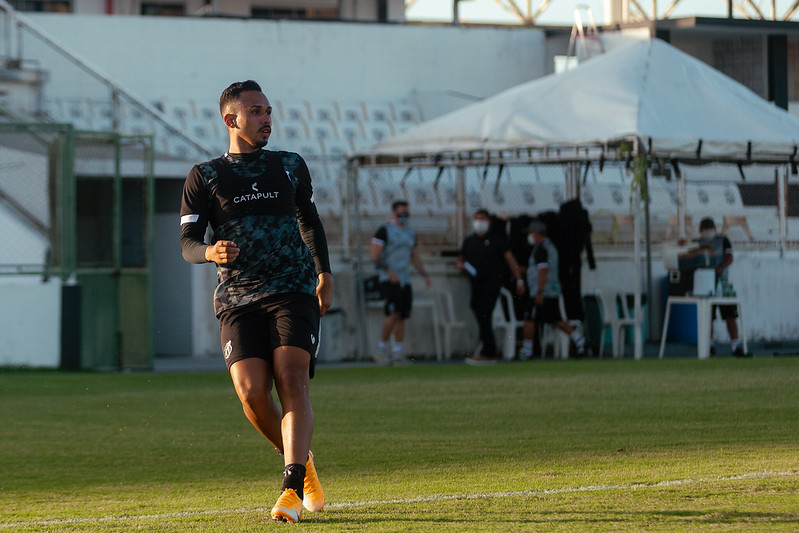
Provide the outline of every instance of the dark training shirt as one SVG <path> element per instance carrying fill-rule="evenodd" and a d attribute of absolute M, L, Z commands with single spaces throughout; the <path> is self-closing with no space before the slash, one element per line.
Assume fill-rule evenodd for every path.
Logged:
<path fill-rule="evenodd" d="M 218 285 L 214 294 L 214 308 L 217 316 L 224 310 L 249 304 L 271 295 L 290 292 L 315 294 L 317 273 L 330 272 L 328 250 L 323 226 L 314 203 L 311 180 L 305 161 L 297 153 L 260 150 L 250 154 L 228 154 L 193 167 L 185 180 L 181 209 L 181 250 L 184 258 L 191 263 L 206 263 L 204 236 L 209 223 L 213 232 L 211 241 L 232 240 L 241 250 L 234 263 L 217 265 Z"/>

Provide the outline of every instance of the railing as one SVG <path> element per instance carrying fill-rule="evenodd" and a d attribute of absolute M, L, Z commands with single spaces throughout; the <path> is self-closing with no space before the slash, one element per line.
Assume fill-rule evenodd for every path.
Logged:
<path fill-rule="evenodd" d="M 20 14 L 5 0 L 0 0 L 0 11 L 2 34 L 0 41 L 0 68 L 21 69 L 34 58 L 41 69 L 55 70 L 65 67 L 65 63 L 58 64 L 57 60 L 64 61 L 83 76 L 70 76 L 68 81 L 82 85 L 80 89 L 90 92 L 99 86 L 107 97 L 110 107 L 110 115 L 99 129 L 123 134 L 144 132 L 131 132 L 126 124 L 127 114 L 134 114 L 147 120 L 147 126 L 156 139 L 156 145 L 161 152 L 191 160 L 208 159 L 215 152 L 204 143 L 185 131 L 178 125 L 144 100 L 112 80 L 98 68 L 37 27 Z M 35 48 L 41 44 L 47 52 L 32 58 L 26 58 L 26 48 Z M 31 111 L 51 120 L 55 117 L 42 107 Z M 25 36 L 29 36 L 36 41 L 27 41 Z M 50 80 L 50 85 L 56 85 L 56 80 Z"/>

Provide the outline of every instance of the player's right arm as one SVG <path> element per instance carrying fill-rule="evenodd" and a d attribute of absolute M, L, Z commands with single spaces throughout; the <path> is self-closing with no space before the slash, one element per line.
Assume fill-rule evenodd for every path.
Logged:
<path fill-rule="evenodd" d="M 380 268 L 384 266 L 380 264 L 381 257 L 387 238 L 387 232 L 384 226 L 381 226 L 372 238 L 370 244 L 369 252 L 370 260 Z"/>
<path fill-rule="evenodd" d="M 239 249 L 233 241 L 219 241 L 209 246 L 204 241 L 205 233 L 209 220 L 209 193 L 198 166 L 194 166 L 190 172 L 184 184 L 181 206 L 181 238 L 180 243 L 182 255 L 187 262 L 196 263 L 214 262 L 218 264 L 230 263 L 235 260 L 239 253 Z"/>

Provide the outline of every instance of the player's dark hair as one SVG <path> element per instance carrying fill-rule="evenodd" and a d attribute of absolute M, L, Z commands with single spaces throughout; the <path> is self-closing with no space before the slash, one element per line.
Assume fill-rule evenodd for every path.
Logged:
<path fill-rule="evenodd" d="M 251 80 L 240 82 L 234 82 L 223 91 L 219 101 L 220 112 L 224 117 L 226 107 L 238 100 L 240 93 L 248 91 L 254 91 L 263 92 L 260 86 L 256 81 Z"/>
<path fill-rule="evenodd" d="M 492 219 L 493 218 L 491 214 L 488 210 L 484 208 L 479 208 L 481 209 L 476 210 L 473 216 L 482 215 L 490 219 Z"/>
<path fill-rule="evenodd" d="M 409 205 L 407 201 L 405 200 L 398 200 L 393 202 L 391 208 L 392 212 L 396 211 L 398 207 L 408 207 Z"/>
<path fill-rule="evenodd" d="M 701 220 L 699 228 L 701 232 L 701 230 L 710 229 L 714 229 L 716 228 L 715 223 L 713 219 L 709 217 L 706 217 Z"/>

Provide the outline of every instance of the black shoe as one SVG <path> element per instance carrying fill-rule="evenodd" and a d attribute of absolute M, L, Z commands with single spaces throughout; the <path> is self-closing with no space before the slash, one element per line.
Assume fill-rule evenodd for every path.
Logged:
<path fill-rule="evenodd" d="M 753 355 L 750 353 L 745 353 L 742 346 L 740 344 L 734 351 L 733 349 L 732 355 L 736 357 L 750 357 Z"/>
<path fill-rule="evenodd" d="M 716 355 L 716 351 L 715 346 L 710 346 L 709 350 L 709 354 L 712 356 Z"/>

